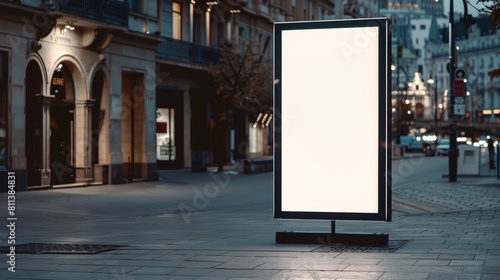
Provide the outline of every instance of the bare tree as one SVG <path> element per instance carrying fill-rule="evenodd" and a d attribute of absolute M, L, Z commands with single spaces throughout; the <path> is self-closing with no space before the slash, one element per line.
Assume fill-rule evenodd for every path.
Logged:
<path fill-rule="evenodd" d="M 214 123 L 213 132 L 213 146 L 214 158 L 217 163 L 219 172 L 223 171 L 223 166 L 229 160 L 228 138 L 231 121 L 231 112 L 234 107 L 245 111 L 249 114 L 257 114 L 260 112 L 270 112 L 272 109 L 272 91 L 273 87 L 272 82 L 272 65 L 270 59 L 264 59 L 264 54 L 267 44 L 263 48 L 255 41 L 251 41 L 238 44 L 224 44 L 219 48 L 220 52 L 219 63 L 211 68 L 211 74 L 214 78 L 215 86 L 215 93 L 211 101 L 212 113 L 212 119 Z"/>

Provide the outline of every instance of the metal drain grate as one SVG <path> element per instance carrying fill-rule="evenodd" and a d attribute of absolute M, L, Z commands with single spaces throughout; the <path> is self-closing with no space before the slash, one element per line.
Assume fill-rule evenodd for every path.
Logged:
<path fill-rule="evenodd" d="M 344 244 L 332 244 L 324 245 L 314 250 L 314 251 L 319 252 L 335 252 L 358 253 L 393 253 L 409 242 L 409 240 L 395 240 L 393 241 L 389 241 L 388 245 L 384 246 L 364 246 Z"/>
<path fill-rule="evenodd" d="M 107 251 L 114 250 L 128 246 L 126 245 L 97 245 L 75 244 L 58 244 L 36 243 L 26 243 L 28 244 L 15 245 L 15 253 L 18 254 L 95 254 Z M 6 246 L 4 247 L 0 247 L 0 253 L 10 253 L 10 246 Z"/>

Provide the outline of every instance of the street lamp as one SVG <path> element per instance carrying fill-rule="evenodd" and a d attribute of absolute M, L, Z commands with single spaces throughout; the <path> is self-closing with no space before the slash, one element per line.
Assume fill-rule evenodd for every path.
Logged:
<path fill-rule="evenodd" d="M 404 85 L 402 88 L 400 85 L 400 80 L 399 76 L 400 76 L 399 70 L 402 70 L 405 75 L 405 79 L 408 80 L 408 75 L 406 71 L 403 67 L 399 66 L 399 57 L 398 60 L 398 66 L 392 65 L 391 64 L 391 69 L 392 71 L 396 71 L 397 79 L 396 77 L 397 95 L 397 109 L 396 107 L 397 113 L 397 131 L 396 144 L 400 144 L 400 140 L 401 132 L 402 128 L 400 127 L 402 126 L 401 119 L 402 118 L 401 111 L 402 111 L 401 107 L 401 103 L 402 91 L 404 89 Z"/>

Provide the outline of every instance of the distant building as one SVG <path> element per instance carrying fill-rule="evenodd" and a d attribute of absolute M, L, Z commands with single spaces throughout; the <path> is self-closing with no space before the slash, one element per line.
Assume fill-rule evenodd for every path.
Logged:
<path fill-rule="evenodd" d="M 500 49 L 500 42 L 497 37 L 491 34 L 491 18 L 483 15 L 478 18 L 476 23 L 467 31 L 462 22 L 456 22 L 454 26 L 457 50 L 457 67 L 465 70 L 467 74 L 466 78 L 467 80 L 466 87 L 469 95 L 466 98 L 466 113 L 465 120 L 469 122 L 486 123 L 500 123 L 500 79 L 498 78 L 492 80 L 488 77 L 488 73 L 494 69 L 500 68 L 500 60 L 497 59 L 497 54 Z M 447 90 L 450 86 L 449 79 L 449 74 L 446 67 L 449 59 L 448 27 L 435 27 L 439 30 L 432 30 L 435 34 L 441 34 L 441 41 L 433 41 L 429 40 L 425 46 L 426 57 L 425 62 L 428 68 L 432 70 L 437 81 L 438 92 L 440 100 L 447 100 Z"/>
<path fill-rule="evenodd" d="M 415 80 L 415 73 L 419 73 L 419 78 L 428 92 L 419 97 L 423 104 L 411 101 L 412 120 L 431 120 L 436 116 L 435 107 L 439 107 L 437 119 L 447 120 L 450 108 L 448 93 L 449 86 L 449 74 L 446 69 L 449 58 L 448 27 L 448 15 L 444 14 L 445 9 L 443 1 L 424 0 L 418 1 L 389 1 L 379 1 L 378 16 L 386 16 L 391 19 L 393 26 L 392 38 L 393 50 L 393 65 L 399 64 L 398 70 L 393 70 L 393 97 L 401 93 L 410 94 L 408 82 Z M 476 24 L 466 31 L 463 23 L 457 20 L 454 26 L 457 45 L 460 49 L 457 57 L 457 66 L 466 70 L 468 74 L 467 83 L 467 89 L 470 95 L 466 98 L 467 106 L 465 120 L 471 122 L 494 123 L 499 122 L 500 106 L 500 98 L 498 94 L 499 83 L 498 79 L 490 81 L 486 73 L 500 66 L 496 58 L 500 42 L 496 37 L 488 35 L 491 29 L 491 19 L 482 15 Z M 366 7 L 373 6 L 370 0 L 358 0 L 359 7 Z M 396 59 L 397 45 L 403 45 L 403 57 Z M 459 19 L 464 16 L 455 12 L 455 18 Z M 434 99 L 436 92 L 438 96 L 437 105 Z M 432 78 L 434 84 L 427 83 Z M 397 104 L 394 98 L 393 107 Z"/>

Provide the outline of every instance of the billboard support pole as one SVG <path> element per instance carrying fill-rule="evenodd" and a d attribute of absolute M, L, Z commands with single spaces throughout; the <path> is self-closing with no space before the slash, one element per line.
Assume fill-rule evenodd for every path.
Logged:
<path fill-rule="evenodd" d="M 384 246 L 388 245 L 389 239 L 389 234 L 385 233 L 374 233 L 370 234 L 364 233 L 337 233 L 335 221 L 331 221 L 331 233 L 299 232 L 288 231 L 282 232 L 276 232 L 276 243 L 281 244 L 318 244 L 322 245 L 333 244 L 345 244 L 377 246 Z"/>

